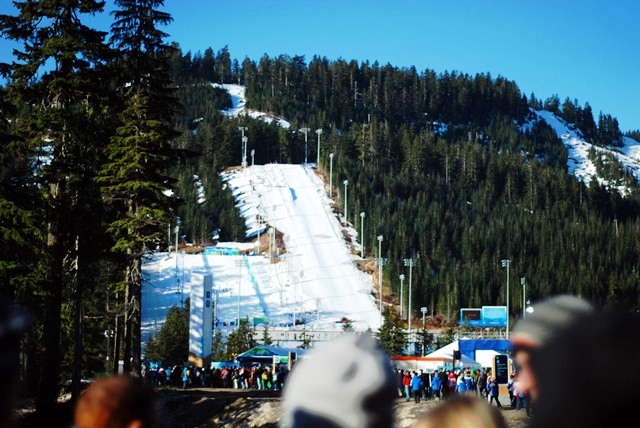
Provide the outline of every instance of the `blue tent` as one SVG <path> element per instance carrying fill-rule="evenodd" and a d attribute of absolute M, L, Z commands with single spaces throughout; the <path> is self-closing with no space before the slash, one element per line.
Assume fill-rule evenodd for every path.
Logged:
<path fill-rule="evenodd" d="M 268 365 L 272 364 L 274 355 L 280 357 L 280 361 L 287 364 L 290 353 L 295 353 L 296 358 L 301 358 L 306 354 L 307 350 L 300 348 L 288 348 L 263 345 L 259 345 L 237 356 L 236 361 L 242 365 L 246 365 L 254 363 L 260 363 L 264 365 Z"/>

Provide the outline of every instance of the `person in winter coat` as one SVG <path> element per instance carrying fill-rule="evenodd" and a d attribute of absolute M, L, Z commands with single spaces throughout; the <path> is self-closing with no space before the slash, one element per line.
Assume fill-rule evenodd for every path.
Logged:
<path fill-rule="evenodd" d="M 403 384 L 405 392 L 405 395 L 406 401 L 410 401 L 411 395 L 410 397 L 410 392 L 411 378 L 412 380 L 411 374 L 408 370 L 404 375 L 403 380 Z"/>
<path fill-rule="evenodd" d="M 513 408 L 515 407 L 517 397 L 514 393 L 515 379 L 515 375 L 513 372 L 510 376 L 509 381 L 508 379 L 507 387 L 509 394 L 510 407 Z"/>
<path fill-rule="evenodd" d="M 424 384 L 422 379 L 418 374 L 417 372 L 414 372 L 411 381 L 410 385 L 414 395 L 415 403 L 420 403 L 420 399 L 422 395 L 422 390 L 424 386 Z"/>
<path fill-rule="evenodd" d="M 464 375 L 463 373 L 460 373 L 457 379 L 455 389 L 456 393 L 461 394 L 466 393 L 468 389 L 467 388 L 467 384 L 465 380 Z"/>
<path fill-rule="evenodd" d="M 442 382 L 442 386 L 441 389 L 442 397 L 443 399 L 447 399 L 449 395 L 448 382 L 448 374 L 443 367 L 438 374 Z"/>
<path fill-rule="evenodd" d="M 502 406 L 499 400 L 499 386 L 497 382 L 494 378 L 490 377 L 488 380 L 488 386 L 487 386 L 489 393 L 489 404 L 491 405 L 493 400 L 495 400 L 497 407 L 501 408 Z"/>
<path fill-rule="evenodd" d="M 434 397 L 437 402 L 440 401 L 441 396 L 441 392 L 443 383 L 442 382 L 442 378 L 436 374 L 435 373 L 432 377 L 431 382 L 431 387 L 433 394 Z"/>
<path fill-rule="evenodd" d="M 487 392 L 486 388 L 487 384 L 487 374 L 484 370 L 478 377 L 477 379 L 477 383 L 476 384 L 478 393 L 482 398 L 486 398 Z"/>
<path fill-rule="evenodd" d="M 451 369 L 449 373 L 447 383 L 449 394 L 450 395 L 454 395 L 456 390 L 457 379 L 457 375 L 455 373 L 453 369 Z"/>
<path fill-rule="evenodd" d="M 404 370 L 400 369 L 397 369 L 396 376 L 396 384 L 398 392 L 398 396 L 401 397 L 405 394 L 403 392 L 404 390 L 404 386 L 403 382 L 404 376 Z"/>

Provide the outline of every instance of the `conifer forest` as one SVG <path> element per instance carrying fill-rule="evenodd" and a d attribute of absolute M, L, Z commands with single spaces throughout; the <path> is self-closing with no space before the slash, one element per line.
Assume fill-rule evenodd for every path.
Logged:
<path fill-rule="evenodd" d="M 306 154 L 303 128 L 323 130 L 318 172 L 327 179 L 331 153 L 334 180 L 349 179 L 349 219 L 366 210 L 370 242 L 384 234 L 386 247 L 385 286 L 398 291 L 405 258 L 414 258 L 415 308 L 426 306 L 454 322 L 460 308 L 505 304 L 505 273 L 500 260 L 510 259 L 513 278 L 526 278 L 527 297 L 533 300 L 564 292 L 584 296 L 601 306 L 640 311 L 640 194 L 637 180 L 612 158 L 596 162 L 599 178 L 630 189 L 624 194 L 593 179 L 588 186 L 567 171 L 568 152 L 552 128 L 535 118 L 535 110 L 549 110 L 581 132 L 586 140 L 600 147 L 620 147 L 623 135 L 640 141 L 640 131 L 620 130 L 614 115 L 592 111 L 589 103 L 556 96 L 543 100 L 521 92 L 516 82 L 486 73 L 473 75 L 454 70 L 442 73 L 384 64 L 291 55 L 236 59 L 226 46 L 204 47 L 202 52 L 183 51 L 161 28 L 173 18 L 160 10 L 163 0 L 119 0 L 109 33 L 91 28 L 84 17 L 102 12 L 102 2 L 95 0 L 53 2 L 20 2 L 16 16 L 0 15 L 0 36 L 17 43 L 13 63 L 1 63 L 0 110 L 0 296 L 30 309 L 33 324 L 24 343 L 22 367 L 26 393 L 35 397 L 40 415 L 51 414 L 62 383 L 70 378 L 76 395 L 84 374 L 105 372 L 105 355 L 111 354 L 112 371 L 120 358 L 128 371 L 140 366 L 140 328 L 141 266 L 147 251 L 167 248 L 178 217 L 187 242 L 208 246 L 217 230 L 221 241 L 245 241 L 244 224 L 218 173 L 241 162 L 241 135 L 237 128 L 244 126 L 255 153 L 255 164 L 316 162 L 316 145 L 310 143 Z M 219 112 L 232 104 L 227 92 L 211 83 L 245 85 L 248 108 L 287 119 L 290 129 L 248 117 L 229 118 Z M 512 284 L 511 319 L 522 312 L 520 282 Z M 198 175 L 207 191 L 206 204 L 197 203 L 192 176 Z M 339 185 L 333 198 L 342 198 Z"/>

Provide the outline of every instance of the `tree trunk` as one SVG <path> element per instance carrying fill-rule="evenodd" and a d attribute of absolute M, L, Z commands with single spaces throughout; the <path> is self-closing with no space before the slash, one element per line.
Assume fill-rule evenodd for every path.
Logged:
<path fill-rule="evenodd" d="M 75 262 L 75 273 L 74 314 L 74 349 L 72 375 L 72 386 L 71 397 L 72 403 L 75 403 L 81 391 L 81 379 L 82 375 L 84 346 L 83 345 L 83 297 L 84 281 L 81 275 L 81 271 L 79 249 L 79 242 L 80 238 L 77 235 L 75 249 L 76 253 Z"/>
<path fill-rule="evenodd" d="M 42 363 L 40 367 L 39 385 L 36 400 L 37 418 L 42 422 L 55 420 L 55 405 L 57 400 L 59 388 L 58 382 L 60 351 L 61 307 L 63 283 L 63 265 L 64 251 L 60 228 L 60 208 L 55 205 L 60 203 L 63 184 L 50 184 L 50 193 L 53 206 L 51 210 L 53 213 L 48 225 L 47 250 L 47 270 L 43 286 L 43 324 Z"/>

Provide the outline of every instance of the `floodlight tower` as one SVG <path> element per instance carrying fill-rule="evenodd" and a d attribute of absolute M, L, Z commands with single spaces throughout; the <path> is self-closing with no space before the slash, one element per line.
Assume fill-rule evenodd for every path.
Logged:
<path fill-rule="evenodd" d="M 307 143 L 308 133 L 310 130 L 310 128 L 302 128 L 298 130 L 300 131 L 298 132 L 303 132 L 305 136 L 305 159 L 304 163 L 307 164 L 307 154 L 308 152 L 307 147 Z"/>

